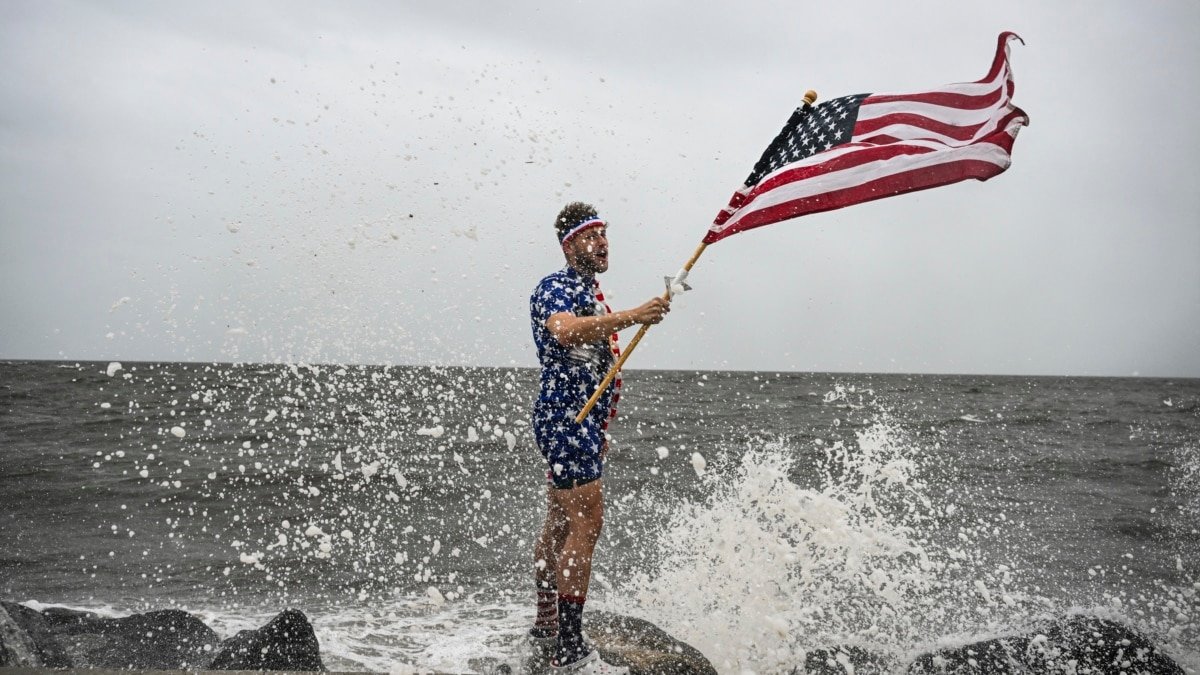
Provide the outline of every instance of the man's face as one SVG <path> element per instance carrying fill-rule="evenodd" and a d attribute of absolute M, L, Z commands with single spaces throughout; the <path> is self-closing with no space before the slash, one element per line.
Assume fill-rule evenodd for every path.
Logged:
<path fill-rule="evenodd" d="M 564 247 L 569 263 L 579 272 L 590 274 L 597 274 L 605 272 L 608 268 L 608 244 L 605 225 L 588 229 L 571 238 Z"/>

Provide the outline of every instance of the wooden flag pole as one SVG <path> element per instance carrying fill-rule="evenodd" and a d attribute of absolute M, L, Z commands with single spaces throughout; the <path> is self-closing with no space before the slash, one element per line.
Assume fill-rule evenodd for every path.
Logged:
<path fill-rule="evenodd" d="M 618 360 L 610 369 L 596 390 L 583 408 L 578 414 L 575 419 L 576 424 L 580 424 L 596 404 L 602 394 L 614 379 L 649 328 L 651 324 L 643 324 L 635 336 L 621 354 Z M 707 246 L 707 244 L 702 242 L 682 268 L 684 272 L 689 272 L 692 268 Z M 669 288 L 661 297 L 665 300 L 671 300 L 671 295 Z"/>
<path fill-rule="evenodd" d="M 575 419 L 576 424 L 581 424 L 583 420 L 596 404 L 602 394 L 612 382 L 649 328 L 650 324 L 643 324 L 635 336 L 606 375 L 581 411 L 577 415 Z M 689 272 L 708 245 L 703 241 L 683 267 L 683 272 Z M 817 97 L 817 93 L 811 89 L 804 94 L 802 107 L 806 108 L 812 105 Z M 662 297 L 665 301 L 671 299 L 671 291 L 669 288 Z M 776 142 L 780 141 L 777 137 Z"/>

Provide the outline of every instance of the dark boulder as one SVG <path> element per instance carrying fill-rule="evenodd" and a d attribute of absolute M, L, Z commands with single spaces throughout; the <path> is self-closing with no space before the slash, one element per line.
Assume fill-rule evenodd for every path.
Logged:
<path fill-rule="evenodd" d="M 706 658 L 695 648 L 673 637 L 650 622 L 632 617 L 600 611 L 590 610 L 584 615 L 583 626 L 586 638 L 594 645 L 603 660 L 612 665 L 629 667 L 631 675 L 716 675 L 716 671 Z M 473 671 L 493 675 L 506 675 L 517 671 L 534 675 L 550 675 L 551 652 L 527 645 L 522 650 L 524 661 L 518 668 L 494 659 L 476 659 L 470 664 Z"/>
<path fill-rule="evenodd" d="M 923 655 L 908 667 L 910 675 L 984 673 L 1000 675 L 1009 674 L 1082 672 L 1105 673 L 1141 673 L 1149 675 L 1184 675 L 1182 668 L 1159 650 L 1142 634 L 1119 623 L 1094 617 L 1073 616 L 1043 626 L 1035 634 L 991 639 Z"/>
<path fill-rule="evenodd" d="M 206 666 L 214 670 L 270 670 L 323 671 L 324 667 L 320 657 L 318 641 L 311 624 L 302 612 L 295 610 L 287 610 L 277 615 L 266 625 L 258 629 L 240 631 L 237 635 L 222 642 L 215 656 Z"/>
<path fill-rule="evenodd" d="M 711 664 L 697 649 L 673 637 L 650 622 L 632 617 L 599 611 L 591 611 L 584 616 L 584 629 L 604 660 L 614 665 L 624 665 L 629 667 L 632 675 L 717 675 Z"/>
<path fill-rule="evenodd" d="M 1184 671 L 1175 661 L 1165 655 L 1141 633 L 1117 622 L 1092 617 L 1076 616 L 1055 624 L 1047 630 L 1045 643 L 1035 638 L 1031 642 L 1030 648 L 1036 662 L 1045 664 L 1043 670 L 1061 670 L 1060 664 L 1074 659 L 1078 672 L 1088 667 L 1092 672 L 1119 671 L 1144 673 L 1155 675 L 1183 675 Z"/>
<path fill-rule="evenodd" d="M 260 629 L 243 631 L 224 642 L 198 618 L 180 610 L 163 610 L 117 618 L 105 618 L 93 613 L 50 607 L 41 612 L 14 603 L 2 602 L 0 606 L 0 667 L 165 670 L 324 670 L 314 629 L 302 612 L 291 610 L 281 613 Z"/>
<path fill-rule="evenodd" d="M 18 604 L 0 601 L 0 667 L 24 667 L 69 668 L 72 664 L 67 652 L 53 634 L 41 613 Z"/>
<path fill-rule="evenodd" d="M 74 667 L 168 670 L 204 667 L 220 639 L 215 632 L 199 619 L 181 610 L 160 610 L 118 618 L 103 618 L 90 613 L 65 610 L 48 611 L 42 614 L 46 624 L 67 653 Z"/>

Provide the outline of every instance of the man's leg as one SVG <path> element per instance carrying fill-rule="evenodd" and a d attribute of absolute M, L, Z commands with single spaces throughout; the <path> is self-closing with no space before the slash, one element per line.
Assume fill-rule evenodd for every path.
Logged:
<path fill-rule="evenodd" d="M 567 529 L 567 518 L 561 507 L 553 497 L 555 490 L 552 486 L 547 486 L 547 510 L 545 520 L 539 536 L 534 545 L 534 574 L 537 598 L 537 606 L 534 626 L 530 633 L 534 638 L 545 638 L 558 637 L 558 594 L 557 575 L 558 561 L 566 541 Z"/>
<path fill-rule="evenodd" d="M 603 523 L 602 481 L 598 479 L 584 485 L 568 489 L 551 489 L 550 499 L 564 515 L 567 524 L 565 541 L 558 559 L 557 572 L 559 623 L 559 637 L 557 658 L 560 663 L 571 663 L 586 655 L 582 635 L 582 614 L 590 580 L 593 554 Z"/>

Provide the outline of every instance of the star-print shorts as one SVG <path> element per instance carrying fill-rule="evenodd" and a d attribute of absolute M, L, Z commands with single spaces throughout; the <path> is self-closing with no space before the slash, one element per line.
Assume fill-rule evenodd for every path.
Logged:
<path fill-rule="evenodd" d="M 532 425 L 536 442 L 549 467 L 547 478 L 556 488 L 567 489 L 580 486 L 601 478 L 603 463 L 600 456 L 605 433 L 602 428 L 603 415 L 591 414 L 579 425 L 574 420 L 577 410 L 573 407 L 560 404 L 538 402 L 533 408 Z"/>

